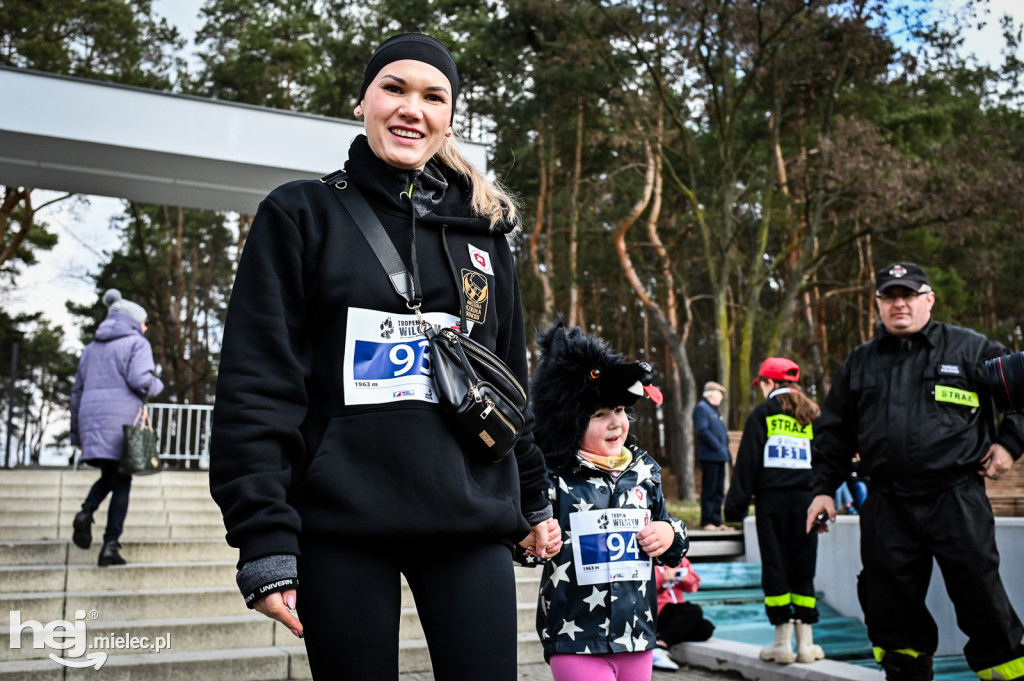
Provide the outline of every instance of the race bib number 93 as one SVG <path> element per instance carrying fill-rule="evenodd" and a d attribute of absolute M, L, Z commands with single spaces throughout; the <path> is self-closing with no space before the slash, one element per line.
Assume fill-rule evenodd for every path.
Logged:
<path fill-rule="evenodd" d="M 433 392 L 430 371 L 429 344 L 414 314 L 396 314 L 359 308 L 349 308 L 346 333 L 344 367 L 345 371 L 345 401 L 347 405 L 383 404 L 404 400 L 437 401 Z M 423 318 L 436 326 L 451 326 L 458 323 L 458 318 L 446 313 L 426 313 Z"/>

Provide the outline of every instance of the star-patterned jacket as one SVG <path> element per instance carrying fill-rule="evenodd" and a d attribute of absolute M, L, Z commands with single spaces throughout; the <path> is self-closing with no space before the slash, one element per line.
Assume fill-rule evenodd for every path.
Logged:
<path fill-rule="evenodd" d="M 651 520 L 669 521 L 675 529 L 675 538 L 670 549 L 653 560 L 655 564 L 676 566 L 686 554 L 689 544 L 686 528 L 681 521 L 668 515 L 661 485 L 660 466 L 642 449 L 630 447 L 634 459 L 614 481 L 609 473 L 581 460 L 559 471 L 550 472 L 552 487 L 549 493 L 562 531 L 564 544 L 560 554 L 548 560 L 525 556 L 521 549 L 517 551 L 517 561 L 526 566 L 543 565 L 537 615 L 537 628 L 548 662 L 553 654 L 601 654 L 644 651 L 656 647 L 657 592 L 653 572 L 644 581 L 621 581 L 592 585 L 579 585 L 575 573 L 570 517 L 573 513 L 616 508 L 649 508 Z"/>

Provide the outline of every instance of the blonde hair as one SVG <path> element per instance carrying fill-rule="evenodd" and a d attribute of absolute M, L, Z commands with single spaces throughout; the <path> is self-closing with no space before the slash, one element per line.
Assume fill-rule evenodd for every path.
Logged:
<path fill-rule="evenodd" d="M 478 215 L 488 218 L 492 229 L 503 219 L 518 229 L 517 210 L 515 199 L 499 182 L 489 182 L 464 156 L 454 133 L 453 137 L 445 137 L 436 155 L 439 161 L 467 178 L 472 188 L 471 210 Z"/>
<path fill-rule="evenodd" d="M 775 381 L 776 389 L 786 387 L 790 388 L 791 392 L 774 395 L 779 402 L 784 413 L 796 419 L 801 426 L 805 426 L 815 420 L 821 412 L 819 406 L 801 390 L 797 384 L 787 381 Z"/>

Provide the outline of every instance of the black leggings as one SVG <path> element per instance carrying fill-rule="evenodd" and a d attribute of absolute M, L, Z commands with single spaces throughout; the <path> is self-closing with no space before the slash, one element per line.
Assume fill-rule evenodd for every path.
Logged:
<path fill-rule="evenodd" d="M 105 542 L 119 539 L 123 531 L 123 527 L 128 509 L 132 479 L 131 475 L 123 475 L 119 473 L 119 460 L 96 460 L 88 463 L 101 469 L 101 476 L 94 484 L 90 490 L 83 505 L 83 509 L 93 512 L 109 493 L 111 498 L 107 514 L 107 524 L 103 538 Z"/>
<path fill-rule="evenodd" d="M 402 608 L 400 574 L 404 574 L 412 592 L 428 646 L 435 681 L 514 681 L 517 677 L 517 616 L 515 582 L 510 546 L 495 542 L 474 543 L 456 539 L 419 544 L 390 540 L 394 547 L 366 548 L 378 539 L 361 537 L 343 545 L 302 538 L 297 605 L 313 679 L 320 680 L 398 681 L 399 624 Z"/>

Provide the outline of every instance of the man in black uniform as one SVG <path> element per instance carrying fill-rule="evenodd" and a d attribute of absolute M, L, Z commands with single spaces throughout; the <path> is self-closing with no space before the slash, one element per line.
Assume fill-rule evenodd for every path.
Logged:
<path fill-rule="evenodd" d="M 930 319 L 935 296 L 924 270 L 907 261 L 881 269 L 876 276 L 876 298 L 883 328 L 874 339 L 852 351 L 835 380 L 815 428 L 815 496 L 808 510 L 807 529 L 811 532 L 820 513 L 836 518 L 832 492 L 847 478 L 853 454 L 860 452 L 862 472 L 870 477 L 872 487 L 860 515 L 862 571 L 858 578 L 858 593 L 872 645 L 889 681 L 926 681 L 932 678 L 932 658 L 938 643 L 937 627 L 925 604 L 934 559 L 938 562 L 960 626 L 969 639 L 964 651 L 968 663 L 981 679 L 1024 679 L 1024 628 L 1009 601 L 1000 578 L 993 515 L 982 478 L 999 479 L 1024 452 L 1024 415 L 1006 415 L 997 426 L 993 404 L 984 379 L 984 361 L 1009 352 L 1004 346 L 973 331 Z"/>

